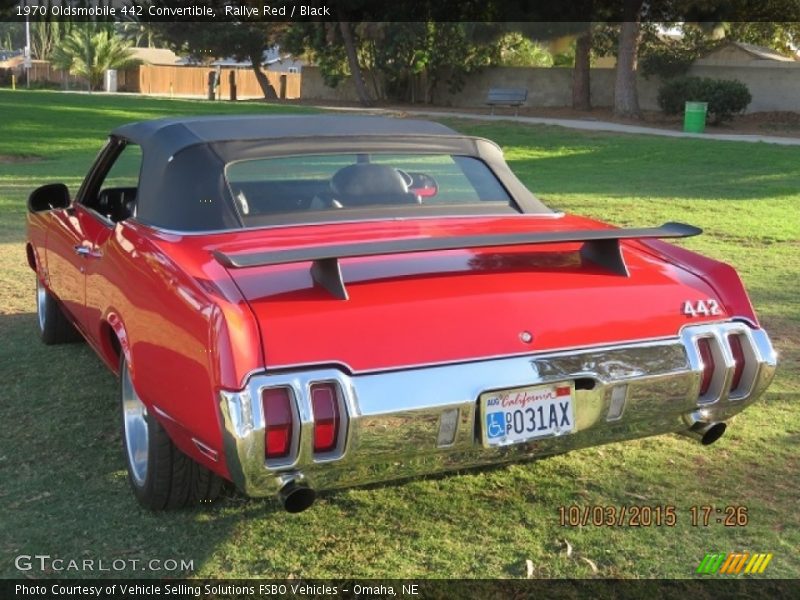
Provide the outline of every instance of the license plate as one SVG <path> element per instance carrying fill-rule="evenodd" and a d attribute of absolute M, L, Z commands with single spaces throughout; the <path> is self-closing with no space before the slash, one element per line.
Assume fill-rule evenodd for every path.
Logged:
<path fill-rule="evenodd" d="M 524 442 L 540 438 L 566 434 L 574 431 L 574 388 L 572 382 L 556 384 L 525 387 L 484 393 L 480 396 L 483 418 L 483 446 L 500 446 Z"/>

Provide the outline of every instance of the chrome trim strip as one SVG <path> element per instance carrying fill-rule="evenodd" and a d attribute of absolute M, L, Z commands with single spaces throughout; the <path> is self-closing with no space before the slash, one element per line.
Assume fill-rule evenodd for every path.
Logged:
<path fill-rule="evenodd" d="M 562 218 L 567 214 L 561 211 L 556 211 L 549 213 L 491 213 L 472 215 L 438 215 L 407 217 L 382 218 L 378 217 L 365 219 L 341 220 L 318 222 L 294 223 L 275 225 L 266 225 L 258 227 L 244 227 L 240 228 L 196 231 L 189 230 L 187 231 L 164 228 L 151 224 L 142 222 L 133 217 L 127 218 L 125 222 L 146 228 L 159 233 L 181 236 L 195 236 L 238 233 L 267 230 L 303 227 L 335 225 L 347 225 L 365 223 L 393 221 L 405 221 L 455 219 L 500 218 L 512 218 L 553 219 Z"/>
<path fill-rule="evenodd" d="M 253 376 L 243 390 L 219 394 L 225 454 L 232 479 L 245 493 L 256 496 L 273 494 L 286 477 L 301 478 L 316 489 L 343 487 L 463 468 L 532 459 L 573 449 L 633 438 L 687 430 L 687 417 L 700 410 L 712 421 L 722 421 L 743 410 L 765 390 L 775 373 L 776 357 L 765 331 L 748 329 L 741 321 L 685 327 L 676 338 L 571 351 L 562 351 L 405 370 L 348 375 L 334 368 L 277 373 L 263 372 Z M 485 391 L 576 380 L 591 377 L 596 383 L 592 389 L 577 389 L 574 394 L 575 432 L 504 447 L 483 448 L 476 432 L 480 394 Z M 697 400 L 702 370 L 694 340 L 709 335 L 720 341 L 732 332 L 746 335 L 758 360 L 749 395 L 727 401 L 733 362 L 724 358 L 724 374 L 714 401 L 706 404 Z M 264 458 L 264 416 L 250 406 L 261 388 L 281 385 L 290 386 L 295 392 L 302 424 L 296 461 L 282 466 L 267 464 Z M 309 394 L 311 383 L 334 381 L 340 386 L 349 422 L 341 455 L 322 459 L 313 455 L 313 424 Z M 437 447 L 441 415 L 447 410 L 459 410 L 453 445 Z M 625 410 L 618 420 L 607 421 L 613 387 L 621 382 L 627 385 Z M 720 354 L 731 352 L 720 345 Z"/>
<path fill-rule="evenodd" d="M 202 442 L 195 437 L 190 438 L 194 444 L 200 452 L 208 458 L 214 461 L 214 462 L 218 461 L 218 452 Z"/>

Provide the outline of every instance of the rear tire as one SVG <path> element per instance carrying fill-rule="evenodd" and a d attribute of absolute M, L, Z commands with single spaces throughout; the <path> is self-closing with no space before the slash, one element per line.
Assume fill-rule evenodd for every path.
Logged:
<path fill-rule="evenodd" d="M 43 342 L 48 345 L 77 342 L 82 340 L 81 335 L 68 319 L 55 299 L 37 277 L 36 282 L 37 287 L 36 291 L 37 315 L 40 337 Z"/>
<path fill-rule="evenodd" d="M 154 511 L 174 509 L 202 502 L 212 502 L 219 496 L 223 482 L 221 478 L 180 451 L 173 443 L 155 416 L 151 413 L 140 399 L 133 386 L 124 355 L 120 362 L 120 387 L 122 422 L 122 438 L 129 483 L 138 502 L 144 507 Z"/>

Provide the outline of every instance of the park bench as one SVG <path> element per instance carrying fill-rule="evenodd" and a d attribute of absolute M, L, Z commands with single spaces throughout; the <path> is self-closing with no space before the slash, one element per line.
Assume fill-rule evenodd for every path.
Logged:
<path fill-rule="evenodd" d="M 491 113 L 493 116 L 495 106 L 501 105 L 504 106 L 511 106 L 515 107 L 515 117 L 518 113 L 518 107 L 522 105 L 526 101 L 528 92 L 526 88 L 491 88 L 488 93 L 487 97 L 486 104 L 491 106 Z"/>

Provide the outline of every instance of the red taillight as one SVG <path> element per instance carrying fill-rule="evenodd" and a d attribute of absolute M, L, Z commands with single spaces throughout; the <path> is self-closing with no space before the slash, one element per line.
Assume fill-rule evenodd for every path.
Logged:
<path fill-rule="evenodd" d="M 282 458 L 288 456 L 291 449 L 293 430 L 293 423 L 292 398 L 288 388 L 271 388 L 263 390 L 262 399 L 265 423 L 265 454 L 267 459 Z"/>
<path fill-rule="evenodd" d="M 736 390 L 739 386 L 744 369 L 745 363 L 744 353 L 741 340 L 739 335 L 733 334 L 728 336 L 728 340 L 735 363 L 734 371 L 731 386 L 731 391 Z"/>
<path fill-rule="evenodd" d="M 701 338 L 697 340 L 698 347 L 703 366 L 702 377 L 699 395 L 702 396 L 708 392 L 714 374 L 715 364 L 713 355 L 709 340 L 708 338 Z"/>
<path fill-rule="evenodd" d="M 311 388 L 311 396 L 314 419 L 314 452 L 329 452 L 336 448 L 340 422 L 338 398 L 335 385 L 331 383 L 314 384 Z"/>

